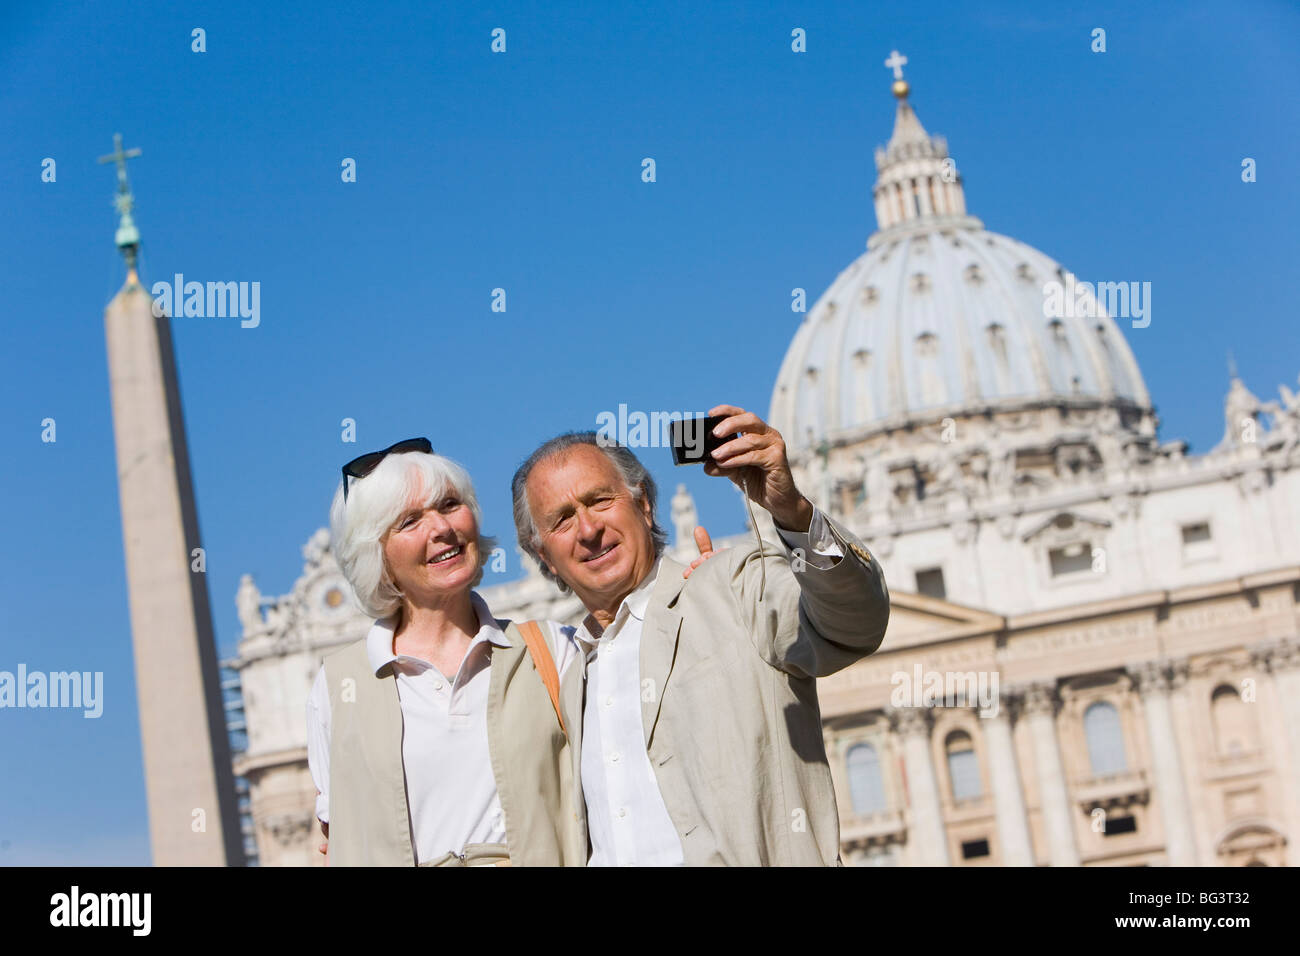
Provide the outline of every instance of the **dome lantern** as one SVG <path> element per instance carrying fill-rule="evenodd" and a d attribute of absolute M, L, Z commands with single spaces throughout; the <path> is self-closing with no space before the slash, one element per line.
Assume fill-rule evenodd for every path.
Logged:
<path fill-rule="evenodd" d="M 893 134 L 887 146 L 877 149 L 875 155 L 878 176 L 873 192 L 878 230 L 868 247 L 883 233 L 896 228 L 926 227 L 935 224 L 980 228 L 979 221 L 967 215 L 961 178 L 942 138 L 929 136 L 908 101 L 910 86 L 902 76 L 902 67 L 908 61 L 895 50 L 884 64 L 895 72 L 892 91 L 898 102 Z"/>

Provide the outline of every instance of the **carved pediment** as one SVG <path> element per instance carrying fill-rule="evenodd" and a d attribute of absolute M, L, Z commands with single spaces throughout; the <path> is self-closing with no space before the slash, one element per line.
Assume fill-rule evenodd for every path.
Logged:
<path fill-rule="evenodd" d="M 883 649 L 898 649 L 903 646 L 913 646 L 999 631 L 1004 627 L 1005 619 L 999 615 L 929 596 L 890 589 L 891 612 Z"/>
<path fill-rule="evenodd" d="M 1050 545 L 1071 543 L 1080 539 L 1103 533 L 1111 527 L 1111 522 L 1102 518 L 1090 516 L 1077 511 L 1066 510 L 1057 513 L 1033 526 L 1021 536 L 1025 543 L 1033 542 Z"/>

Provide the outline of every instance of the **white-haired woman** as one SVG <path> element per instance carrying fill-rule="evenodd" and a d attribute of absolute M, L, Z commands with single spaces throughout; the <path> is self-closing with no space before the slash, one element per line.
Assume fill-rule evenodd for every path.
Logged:
<path fill-rule="evenodd" d="M 365 637 L 324 658 L 307 706 L 309 767 L 319 793 L 316 812 L 327 835 L 329 865 L 584 865 L 587 858 L 587 838 L 561 714 L 559 681 L 582 679 L 573 629 L 549 622 L 535 629 L 495 619 L 474 589 L 494 542 L 480 533 L 481 514 L 469 476 L 460 465 L 434 453 L 427 439 L 412 439 L 349 462 L 331 508 L 333 551 L 362 608 L 376 620 Z"/>

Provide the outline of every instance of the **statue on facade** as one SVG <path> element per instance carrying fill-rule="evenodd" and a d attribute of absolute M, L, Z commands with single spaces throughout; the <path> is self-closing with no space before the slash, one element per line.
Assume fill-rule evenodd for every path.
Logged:
<path fill-rule="evenodd" d="M 316 567 L 321 564 L 330 546 L 330 535 L 328 530 L 324 528 L 319 528 L 303 547 L 302 552 L 304 559 L 309 566 Z"/>
<path fill-rule="evenodd" d="M 1258 417 L 1262 409 L 1260 402 L 1238 378 L 1234 376 L 1224 403 L 1225 431 L 1220 446 L 1231 447 L 1240 447 L 1244 445 L 1253 445 L 1257 441 Z"/>
<path fill-rule="evenodd" d="M 1016 450 L 1010 443 L 1000 440 L 990 443 L 988 451 L 989 460 L 988 471 L 988 481 L 990 496 L 994 498 L 1010 496 L 1013 490 L 1016 471 Z"/>
<path fill-rule="evenodd" d="M 698 514 L 694 501 L 685 484 L 679 483 L 671 502 L 671 518 L 674 528 L 674 549 L 680 552 L 688 551 L 693 543 L 693 532 L 698 523 Z"/>
<path fill-rule="evenodd" d="M 264 623 L 261 612 L 262 596 L 251 575 L 246 573 L 242 575 L 236 595 L 235 601 L 239 618 L 246 635 L 262 629 Z"/>
<path fill-rule="evenodd" d="M 866 496 L 866 505 L 871 521 L 882 520 L 890 514 L 892 502 L 887 468 L 880 457 L 868 454 L 861 459 L 864 467 L 863 478 L 863 485 Z"/>
<path fill-rule="evenodd" d="M 926 490 L 926 497 L 942 498 L 946 497 L 959 490 L 960 469 L 955 456 L 951 451 L 942 450 L 935 453 L 926 465 L 931 478 Z"/>
<path fill-rule="evenodd" d="M 1300 440 L 1300 393 L 1294 393 L 1285 385 L 1279 385 L 1280 401 L 1269 401 L 1261 405 L 1261 410 L 1271 415 L 1270 434 L 1276 434 L 1277 438 L 1271 440 L 1270 444 L 1276 443 L 1282 450 L 1284 456 L 1288 456 Z"/>
<path fill-rule="evenodd" d="M 832 478 L 828 466 L 828 456 L 829 448 L 823 441 L 808 458 L 805 468 L 807 483 L 803 490 L 810 501 L 826 514 L 832 514 Z"/>

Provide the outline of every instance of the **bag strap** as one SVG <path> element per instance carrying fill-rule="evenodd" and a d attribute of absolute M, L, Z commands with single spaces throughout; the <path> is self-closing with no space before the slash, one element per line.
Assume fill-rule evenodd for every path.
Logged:
<path fill-rule="evenodd" d="M 537 621 L 529 620 L 518 625 L 530 655 L 549 695 L 562 731 L 567 739 L 567 732 L 561 712 L 559 700 L 560 681 L 555 663 Z"/>

